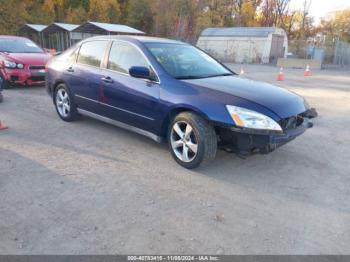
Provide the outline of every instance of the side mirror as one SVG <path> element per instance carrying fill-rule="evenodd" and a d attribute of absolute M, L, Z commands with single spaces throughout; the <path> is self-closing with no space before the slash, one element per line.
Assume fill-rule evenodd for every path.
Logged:
<path fill-rule="evenodd" d="M 153 81 L 155 81 L 156 80 L 152 72 L 148 69 L 150 68 L 139 66 L 134 66 L 129 69 L 129 74 L 133 77 L 137 78 L 146 79 Z"/>

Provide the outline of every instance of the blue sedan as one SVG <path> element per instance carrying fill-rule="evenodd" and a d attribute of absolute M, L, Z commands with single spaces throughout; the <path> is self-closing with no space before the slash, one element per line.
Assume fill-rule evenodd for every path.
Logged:
<path fill-rule="evenodd" d="M 214 159 L 218 147 L 245 157 L 253 153 L 267 153 L 299 136 L 308 128 L 312 127 L 311 119 L 317 115 L 315 109 L 311 108 L 303 98 L 284 89 L 268 84 L 239 78 L 229 69 L 201 50 L 182 42 L 159 38 L 126 36 L 99 36 L 84 40 L 53 59 L 49 62 L 46 83 L 47 92 L 51 95 L 59 117 L 65 121 L 73 121 L 84 115 L 128 129 L 151 138 L 157 142 L 166 141 L 173 157 L 178 163 L 186 168 L 195 168 Z"/>

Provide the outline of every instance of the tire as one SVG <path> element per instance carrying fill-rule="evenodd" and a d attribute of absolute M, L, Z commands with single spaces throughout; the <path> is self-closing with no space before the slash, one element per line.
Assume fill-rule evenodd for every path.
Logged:
<path fill-rule="evenodd" d="M 74 100 L 73 96 L 68 88 L 65 84 L 59 84 L 55 89 L 54 96 L 53 98 L 56 111 L 61 119 L 65 121 L 70 122 L 78 120 L 80 116 L 77 110 L 77 107 L 74 101 Z"/>
<path fill-rule="evenodd" d="M 191 169 L 208 164 L 215 158 L 217 150 L 217 137 L 214 128 L 201 117 L 191 112 L 182 112 L 175 117 L 169 126 L 168 137 L 169 148 L 173 157 L 177 163 L 186 168 Z"/>

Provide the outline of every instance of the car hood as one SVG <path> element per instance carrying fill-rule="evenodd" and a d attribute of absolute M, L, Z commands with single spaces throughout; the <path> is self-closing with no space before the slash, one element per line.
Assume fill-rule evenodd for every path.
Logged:
<path fill-rule="evenodd" d="M 243 79 L 236 76 L 224 76 L 222 77 L 218 77 L 198 79 L 185 80 L 181 80 L 192 86 L 197 87 L 207 88 L 245 99 L 264 107 L 277 115 L 281 118 L 286 118 L 303 112 L 307 110 L 304 99 L 300 96 L 294 93 L 279 87 L 269 84 L 246 79 Z"/>
<path fill-rule="evenodd" d="M 45 65 L 48 60 L 50 59 L 51 55 L 47 53 L 8 53 L 7 52 L 6 57 L 13 60 L 18 63 L 22 63 L 26 65 Z"/>

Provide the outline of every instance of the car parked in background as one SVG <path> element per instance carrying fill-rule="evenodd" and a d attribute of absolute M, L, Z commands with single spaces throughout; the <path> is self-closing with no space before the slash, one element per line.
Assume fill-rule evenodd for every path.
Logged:
<path fill-rule="evenodd" d="M 26 38 L 14 36 L 0 36 L 0 76 L 2 80 L 2 87 L 7 88 L 12 84 L 29 85 L 27 86 L 38 85 L 44 85 L 45 81 L 45 66 L 47 62 L 51 57 L 51 55 L 30 40 Z"/>
<path fill-rule="evenodd" d="M 82 41 L 62 54 L 51 59 L 47 66 L 47 90 L 52 97 L 58 114 L 64 121 L 74 121 L 82 114 L 122 127 L 147 136 L 157 141 L 168 141 L 171 154 L 179 164 L 187 168 L 194 168 L 215 158 L 218 146 L 245 156 L 256 152 L 267 153 L 294 139 L 314 124 L 309 120 L 317 115 L 315 110 L 310 108 L 304 99 L 296 94 L 272 85 L 240 78 L 233 72 L 202 51 L 190 45 L 181 42 L 165 39 L 146 37 L 118 36 L 99 36 Z"/>

